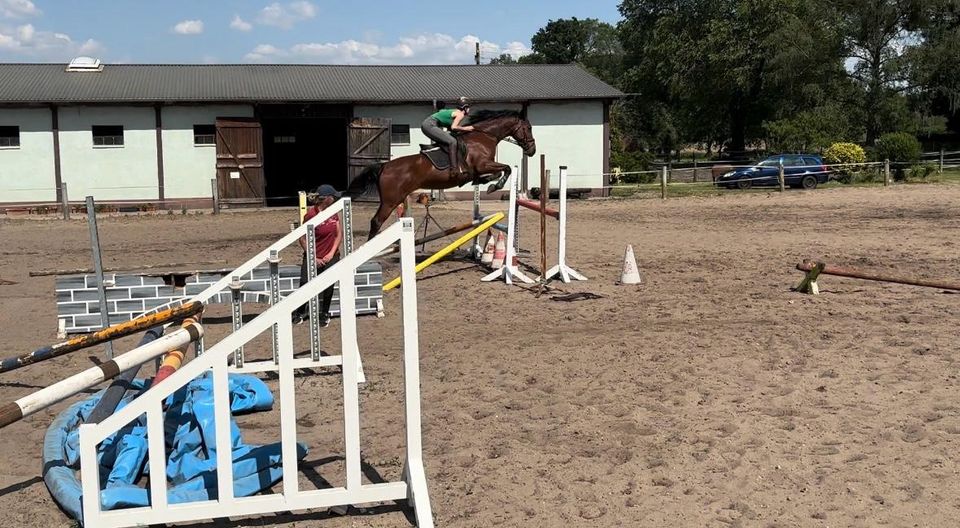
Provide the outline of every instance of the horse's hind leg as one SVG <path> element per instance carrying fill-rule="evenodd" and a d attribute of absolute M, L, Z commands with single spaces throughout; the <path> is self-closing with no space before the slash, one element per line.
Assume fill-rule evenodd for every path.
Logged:
<path fill-rule="evenodd" d="M 368 241 L 378 234 L 384 223 L 385 223 L 394 207 L 389 207 L 385 204 L 381 203 L 376 213 L 370 221 L 370 229 L 368 237 Z"/>

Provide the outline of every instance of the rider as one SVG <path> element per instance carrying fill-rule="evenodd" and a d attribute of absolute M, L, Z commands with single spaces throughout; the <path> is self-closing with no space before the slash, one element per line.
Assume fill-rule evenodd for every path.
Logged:
<path fill-rule="evenodd" d="M 461 96 L 456 109 L 441 109 L 425 119 L 421 126 L 422 132 L 432 140 L 445 146 L 450 158 L 450 164 L 453 175 L 458 175 L 462 174 L 456 138 L 443 128 L 448 128 L 452 131 L 461 132 L 467 132 L 475 130 L 473 126 L 461 126 L 462 120 L 469 115 L 470 107 L 469 101 Z"/>

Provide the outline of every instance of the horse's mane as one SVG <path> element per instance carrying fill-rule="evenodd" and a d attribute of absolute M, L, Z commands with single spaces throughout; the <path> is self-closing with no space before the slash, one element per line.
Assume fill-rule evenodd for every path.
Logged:
<path fill-rule="evenodd" d="M 468 115 L 468 124 L 476 124 L 484 121 L 488 121 L 497 118 L 522 118 L 522 115 L 520 111 L 512 110 L 479 110 L 473 111 Z"/>

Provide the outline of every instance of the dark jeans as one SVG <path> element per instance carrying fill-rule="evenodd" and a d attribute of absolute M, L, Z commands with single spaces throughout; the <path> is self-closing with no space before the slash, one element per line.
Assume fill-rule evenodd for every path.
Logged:
<path fill-rule="evenodd" d="M 454 154 L 456 150 L 457 140 L 448 132 L 440 126 L 436 119 L 429 117 L 422 122 L 421 130 L 427 137 L 440 144 L 446 147 L 448 154 Z"/>
<path fill-rule="evenodd" d="M 318 296 L 321 302 L 319 313 L 321 319 L 329 316 L 329 312 L 335 286 L 331 285 Z M 325 266 L 317 266 L 317 276 L 321 273 L 338 262 L 341 259 L 338 251 Z M 307 267 L 306 254 L 304 253 L 302 259 L 300 278 L 300 285 L 306 284 L 307 280 Z M 309 313 L 309 304 L 304 304 L 294 312 L 304 317 L 308 317 Z"/>
<path fill-rule="evenodd" d="M 449 156 L 451 173 L 457 175 L 461 173 L 463 169 L 461 155 L 458 149 L 458 141 L 451 133 L 442 128 L 437 120 L 433 117 L 429 117 L 423 121 L 421 127 L 422 133 L 443 147 Z"/>

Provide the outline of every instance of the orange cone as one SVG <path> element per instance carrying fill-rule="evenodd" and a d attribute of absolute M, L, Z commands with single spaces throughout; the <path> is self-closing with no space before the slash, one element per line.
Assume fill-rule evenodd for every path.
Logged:
<path fill-rule="evenodd" d="M 503 267 L 506 255 L 506 248 L 505 237 L 502 232 L 498 232 L 495 247 L 495 249 L 492 261 L 492 267 L 495 269 L 499 269 Z"/>
<path fill-rule="evenodd" d="M 493 261 L 494 257 L 496 242 L 495 238 L 491 232 L 488 232 L 488 234 L 484 248 L 481 258 L 481 264 L 486 265 L 491 265 Z"/>

